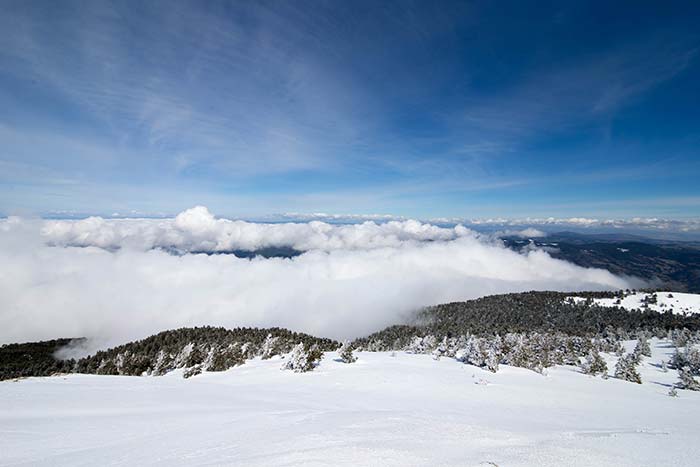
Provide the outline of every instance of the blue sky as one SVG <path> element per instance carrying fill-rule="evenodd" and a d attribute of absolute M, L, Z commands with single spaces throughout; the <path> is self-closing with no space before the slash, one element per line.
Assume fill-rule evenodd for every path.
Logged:
<path fill-rule="evenodd" d="M 630 216 L 695 217 L 700 215 L 700 9 L 698 2 L 425 2 L 421 1 L 169 2 L 73 2 L 5 1 L 0 19 L 0 210 L 1 214 L 114 213 L 171 214 L 200 203 L 220 215 L 243 217 L 285 212 L 385 213 L 421 217 Z"/>

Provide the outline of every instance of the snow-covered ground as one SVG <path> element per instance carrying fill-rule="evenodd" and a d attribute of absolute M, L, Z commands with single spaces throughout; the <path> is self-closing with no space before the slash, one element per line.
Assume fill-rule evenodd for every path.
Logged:
<path fill-rule="evenodd" d="M 677 399 L 666 395 L 677 376 L 675 371 L 662 372 L 657 364 L 674 352 L 669 343 L 653 339 L 653 356 L 639 366 L 644 385 L 583 375 L 573 367 L 552 367 L 545 376 L 523 369 L 504 366 L 495 374 L 445 358 L 435 362 L 430 356 L 399 353 L 360 353 L 357 364 L 335 362 L 336 354 L 329 353 L 315 372 L 300 374 L 280 370 L 280 360 L 256 360 L 222 373 L 207 373 L 185 380 L 176 373 L 161 377 L 138 377 L 75 375 L 0 382 L 0 465 L 166 465 L 237 465 L 254 466 L 289 465 L 494 466 L 697 466 L 700 458 L 700 393 L 680 390 Z M 615 356 L 606 356 L 612 374 Z"/>
<path fill-rule="evenodd" d="M 642 309 L 644 305 L 643 300 L 647 297 L 656 296 L 656 303 L 651 303 L 648 305 L 649 309 L 660 312 L 664 312 L 670 310 L 675 314 L 700 313 L 700 294 L 692 294 L 666 291 L 666 292 L 643 293 L 641 292 L 631 294 L 626 296 L 618 303 L 616 298 L 609 298 L 593 299 L 593 302 L 602 306 L 618 306 L 630 310 Z M 584 301 L 585 299 L 581 297 L 569 297 L 576 301 Z"/>

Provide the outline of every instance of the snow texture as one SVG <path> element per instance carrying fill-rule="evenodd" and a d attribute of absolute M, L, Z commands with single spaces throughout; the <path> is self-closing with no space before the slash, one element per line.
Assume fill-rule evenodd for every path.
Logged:
<path fill-rule="evenodd" d="M 629 310 L 640 310 L 644 308 L 646 298 L 648 309 L 662 313 L 670 310 L 675 314 L 689 314 L 700 313 L 700 294 L 694 294 L 664 291 L 649 293 L 638 292 L 627 295 L 617 303 L 618 298 L 607 298 L 593 299 L 593 302 L 601 306 L 611 307 L 616 306 Z M 569 297 L 575 301 L 584 301 L 585 299 L 581 297 Z"/>
<path fill-rule="evenodd" d="M 696 466 L 700 457 L 700 393 L 678 389 L 678 398 L 666 395 L 679 376 L 675 370 L 661 371 L 660 362 L 669 359 L 674 349 L 667 341 L 651 340 L 652 358 L 643 358 L 638 368 L 644 384 L 589 376 L 570 366 L 551 367 L 545 375 L 502 365 L 496 374 L 446 358 L 436 361 L 429 355 L 357 352 L 359 360 L 350 366 L 341 362 L 333 352 L 311 373 L 280 371 L 280 357 L 253 361 L 222 373 L 206 373 L 184 380 L 177 372 L 161 377 L 138 377 L 74 375 L 0 382 L 0 466 L 21 465 L 84 466 L 101 465 L 135 465 L 358 466 L 573 466 Z M 617 358 L 604 354 L 611 373 Z M 634 341 L 624 344 L 628 353 L 636 346 Z"/>

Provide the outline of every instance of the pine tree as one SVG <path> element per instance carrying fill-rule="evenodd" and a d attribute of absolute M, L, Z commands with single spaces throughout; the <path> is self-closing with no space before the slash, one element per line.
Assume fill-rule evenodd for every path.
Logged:
<path fill-rule="evenodd" d="M 581 366 L 582 371 L 586 374 L 592 375 L 603 374 L 603 375 L 607 374 L 608 369 L 607 364 L 597 351 L 593 350 L 587 356 L 585 362 Z"/>
<path fill-rule="evenodd" d="M 696 391 L 700 391 L 700 384 L 695 380 L 689 367 L 685 366 L 678 369 L 679 378 L 679 382 L 677 385 L 678 388 L 687 390 Z"/>
<path fill-rule="evenodd" d="M 357 361 L 357 357 L 353 354 L 353 350 L 351 344 L 347 341 L 345 341 L 339 350 L 339 355 L 341 359 L 344 363 L 353 363 Z"/>
<path fill-rule="evenodd" d="M 425 352 L 424 340 L 423 337 L 418 336 L 414 336 L 409 344 L 406 349 L 407 352 L 415 354 L 420 354 Z"/>
<path fill-rule="evenodd" d="M 635 347 L 634 352 L 644 356 L 651 357 L 651 350 L 650 345 L 646 337 L 643 334 L 639 339 Z"/>
<path fill-rule="evenodd" d="M 304 347 L 303 343 L 298 343 L 286 357 L 281 369 L 288 370 L 292 370 L 296 372 L 301 372 L 305 371 L 304 369 L 307 365 L 307 356 Z"/>
<path fill-rule="evenodd" d="M 435 348 L 432 352 L 432 356 L 434 360 L 440 360 L 441 357 L 447 353 L 447 338 L 445 337 Z"/>
<path fill-rule="evenodd" d="M 636 364 L 635 359 L 633 354 L 629 354 L 619 358 L 615 368 L 615 377 L 623 380 L 633 382 L 638 384 L 642 384 L 641 378 L 639 374 L 636 369 Z"/>
<path fill-rule="evenodd" d="M 265 340 L 262 345 L 261 353 L 261 357 L 263 360 L 268 359 L 275 355 L 278 355 L 280 352 L 279 337 L 273 337 L 272 334 L 268 334 Z"/>
<path fill-rule="evenodd" d="M 492 342 L 488 347 L 486 354 L 486 358 L 484 360 L 484 364 L 487 369 L 495 373 L 499 370 L 500 354 L 500 350 L 497 342 Z"/>
<path fill-rule="evenodd" d="M 305 372 L 312 371 L 321 359 L 324 353 L 314 344 L 307 350 L 302 342 L 295 346 L 287 357 L 281 368 L 284 370 L 291 370 L 295 372 Z"/>

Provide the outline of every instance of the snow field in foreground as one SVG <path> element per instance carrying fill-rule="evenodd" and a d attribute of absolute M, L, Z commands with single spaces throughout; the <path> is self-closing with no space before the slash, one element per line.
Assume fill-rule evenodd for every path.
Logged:
<path fill-rule="evenodd" d="M 700 457 L 700 393 L 679 390 L 678 399 L 665 395 L 677 378 L 676 371 L 661 372 L 660 361 L 669 359 L 674 349 L 667 341 L 651 340 L 653 357 L 644 359 L 639 369 L 644 385 L 583 375 L 575 367 L 551 367 L 545 376 L 523 369 L 504 366 L 495 374 L 445 358 L 437 361 L 426 355 L 361 352 L 357 364 L 336 362 L 337 355 L 329 352 L 315 372 L 301 374 L 280 370 L 280 359 L 256 360 L 222 373 L 207 373 L 186 380 L 177 372 L 161 377 L 73 375 L 0 382 L 0 465 L 234 465 L 257 466 L 283 465 L 474 466 L 696 466 Z M 605 355 L 611 375 L 617 357 Z M 634 347 L 634 341 L 625 344 L 628 351 Z"/>

